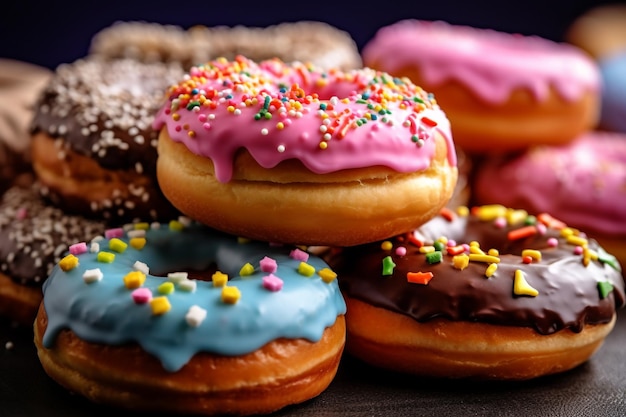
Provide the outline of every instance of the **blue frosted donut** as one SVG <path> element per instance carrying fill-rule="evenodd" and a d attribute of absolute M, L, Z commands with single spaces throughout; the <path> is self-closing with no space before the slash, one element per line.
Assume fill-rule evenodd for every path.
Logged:
<path fill-rule="evenodd" d="M 325 332 L 336 325 L 341 329 L 339 355 L 343 349 L 345 330 L 343 319 L 346 306 L 337 285 L 336 274 L 319 258 L 302 249 L 253 241 L 245 241 L 190 221 L 175 221 L 168 224 L 139 223 L 123 228 L 108 230 L 103 238 L 70 246 L 70 251 L 56 266 L 43 287 L 44 299 L 35 325 L 36 343 L 44 369 L 58 382 L 99 402 L 108 402 L 132 408 L 152 409 L 157 400 L 144 404 L 145 395 L 129 405 L 127 398 L 129 388 L 116 388 L 113 383 L 103 383 L 75 362 L 67 365 L 63 359 L 73 345 L 58 342 L 64 332 L 88 344 L 106 346 L 101 353 L 105 362 L 108 351 L 136 345 L 159 362 L 147 373 L 167 381 L 178 373 L 190 372 L 190 362 L 196 355 L 211 354 L 217 361 L 249 357 L 275 340 L 299 341 L 310 345 L 325 340 Z M 272 411 L 287 404 L 273 405 L 269 408 L 239 409 L 240 405 L 224 404 L 222 398 L 215 397 L 213 403 L 203 406 L 202 414 L 229 412 L 243 413 Z M 170 404 L 156 408 L 161 411 L 195 411 L 187 408 L 173 408 L 176 396 L 165 383 L 148 396 L 155 397 L 170 397 Z M 207 370 L 202 383 L 216 392 L 220 389 Z M 75 381 L 60 370 L 68 366 L 77 366 L 72 371 L 80 375 L 80 381 Z M 133 384 L 132 391 L 142 391 L 148 383 L 131 383 L 120 377 L 119 384 Z M 210 271 L 211 280 L 190 279 L 198 271 Z M 336 372 L 338 356 L 327 375 L 331 376 L 317 394 L 326 387 Z M 113 396 L 97 392 L 117 389 L 126 391 Z M 287 395 L 286 404 L 303 401 L 309 397 L 291 399 Z M 196 401 L 201 401 L 212 394 L 205 391 Z M 271 378 L 281 379 L 280 371 Z M 110 365 L 113 376 L 116 365 Z M 283 359 L 272 359 L 280 364 Z M 245 395 L 255 397 L 248 391 Z"/>

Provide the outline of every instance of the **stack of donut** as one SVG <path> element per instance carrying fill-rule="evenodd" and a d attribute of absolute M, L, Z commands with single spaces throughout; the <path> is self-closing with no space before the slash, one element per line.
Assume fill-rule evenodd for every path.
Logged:
<path fill-rule="evenodd" d="M 166 100 L 155 116 L 153 127 L 159 132 L 156 178 L 164 196 L 184 215 L 168 223 L 133 222 L 124 227 L 107 229 L 103 238 L 74 243 L 44 284 L 44 295 L 34 327 L 37 350 L 44 369 L 56 382 L 94 401 L 136 410 L 204 414 L 263 414 L 313 398 L 325 390 L 335 376 L 346 339 L 345 308 L 336 273 L 307 247 L 359 245 L 407 232 L 433 218 L 452 196 L 457 176 L 456 159 L 448 120 L 432 96 L 412 82 L 369 69 L 343 71 L 297 62 L 287 64 L 277 58 L 256 62 L 239 55 L 234 61 L 221 58 L 191 68 L 180 80 L 162 91 Z"/>

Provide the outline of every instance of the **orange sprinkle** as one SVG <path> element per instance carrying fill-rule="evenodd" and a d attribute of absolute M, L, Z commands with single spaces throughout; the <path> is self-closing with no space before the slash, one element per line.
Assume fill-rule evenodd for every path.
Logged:
<path fill-rule="evenodd" d="M 409 234 L 408 238 L 409 242 L 413 244 L 419 248 L 421 248 L 424 244 L 421 240 L 417 239 L 413 234 Z"/>
<path fill-rule="evenodd" d="M 566 224 L 547 213 L 542 213 L 537 216 L 537 220 L 545 225 L 545 226 L 550 227 L 556 229 L 562 229 L 566 227 Z"/>
<path fill-rule="evenodd" d="M 427 285 L 433 277 L 433 273 L 431 272 L 408 272 L 407 275 L 407 281 L 411 283 L 413 283 Z"/>
<path fill-rule="evenodd" d="M 513 230 L 509 231 L 507 235 L 508 240 L 516 240 L 521 239 L 532 236 L 533 235 L 537 233 L 537 229 L 534 225 L 530 225 Z"/>
<path fill-rule="evenodd" d="M 465 247 L 462 245 L 457 245 L 459 246 L 445 248 L 447 252 L 450 255 L 458 255 L 464 252 L 465 251 Z"/>
<path fill-rule="evenodd" d="M 455 216 L 455 213 L 450 209 L 446 207 L 443 207 L 440 211 L 440 215 L 445 219 L 450 222 L 454 220 Z"/>

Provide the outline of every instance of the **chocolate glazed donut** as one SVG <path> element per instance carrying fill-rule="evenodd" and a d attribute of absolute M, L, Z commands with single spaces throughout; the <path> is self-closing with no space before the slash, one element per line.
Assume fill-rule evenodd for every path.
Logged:
<path fill-rule="evenodd" d="M 612 328 L 617 310 L 625 305 L 624 284 L 619 263 L 593 240 L 546 214 L 531 216 L 525 212 L 493 205 L 473 209 L 471 214 L 459 216 L 448 210 L 416 231 L 391 240 L 337 250 L 329 262 L 339 274 L 341 288 L 348 302 L 348 351 L 377 365 L 420 374 L 448 377 L 476 377 L 494 379 L 526 379 L 572 368 L 588 359 Z M 373 345 L 383 344 L 376 335 L 363 334 L 359 324 L 367 306 L 375 309 L 370 318 L 375 321 L 390 316 L 397 318 L 418 337 L 425 327 L 434 345 L 424 346 L 420 340 L 408 342 L 408 351 L 413 351 L 412 363 L 394 363 L 392 347 L 380 360 L 375 358 Z M 424 349 L 439 354 L 440 368 L 428 366 L 429 356 L 419 356 Z M 534 363 L 539 354 L 555 357 L 552 365 Z M 573 352 L 583 338 L 587 339 L 574 361 Z M 584 334 L 589 330 L 602 329 L 593 337 Z M 471 351 L 480 345 L 485 348 L 481 352 Z M 520 342 L 519 349 L 510 342 Z"/>
<path fill-rule="evenodd" d="M 163 93 L 168 85 L 182 76 L 182 69 L 178 64 L 141 63 L 128 59 L 105 61 L 94 59 L 83 59 L 70 64 L 61 65 L 40 97 L 32 126 L 33 138 L 33 162 L 36 173 L 43 185 L 42 193 L 64 210 L 116 222 L 138 220 L 168 220 L 179 214 L 162 195 L 156 181 L 156 133 L 151 127 L 153 117 L 164 98 Z"/>

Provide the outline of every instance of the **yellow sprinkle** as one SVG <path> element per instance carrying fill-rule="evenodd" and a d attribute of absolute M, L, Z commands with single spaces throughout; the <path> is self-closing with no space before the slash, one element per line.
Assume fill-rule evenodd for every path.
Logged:
<path fill-rule="evenodd" d="M 469 250 L 471 254 L 474 254 L 485 255 L 484 251 L 481 249 L 480 249 L 479 245 L 474 245 L 470 244 L 470 246 Z"/>
<path fill-rule="evenodd" d="M 387 251 L 391 250 L 393 247 L 393 246 L 392 242 L 388 241 L 383 241 L 381 244 L 381 249 Z"/>
<path fill-rule="evenodd" d="M 74 268 L 79 265 L 79 258 L 72 254 L 69 254 L 59 261 L 59 265 L 62 270 L 66 272 Z"/>
<path fill-rule="evenodd" d="M 507 209 L 506 218 L 508 224 L 511 225 L 517 224 L 523 222 L 528 216 L 528 212 L 524 210 Z"/>
<path fill-rule="evenodd" d="M 135 289 L 141 287 L 144 283 L 146 279 L 146 275 L 140 271 L 132 271 L 127 274 L 123 277 L 124 285 L 129 289 Z"/>
<path fill-rule="evenodd" d="M 180 119 L 180 114 L 176 113 L 172 114 L 172 119 L 175 121 L 179 121 Z"/>
<path fill-rule="evenodd" d="M 477 217 L 483 221 L 488 221 L 493 220 L 499 217 L 504 217 L 507 212 L 507 208 L 502 205 L 496 204 L 491 205 L 485 205 L 480 207 L 478 211 Z"/>
<path fill-rule="evenodd" d="M 565 241 L 569 244 L 583 247 L 587 247 L 588 243 L 588 240 L 579 236 L 572 235 L 568 235 Z"/>
<path fill-rule="evenodd" d="M 441 244 L 446 245 L 448 241 L 448 238 L 444 236 L 438 237 L 437 242 L 443 243 Z"/>
<path fill-rule="evenodd" d="M 330 283 L 336 279 L 337 275 L 334 271 L 329 268 L 324 268 L 319 271 L 318 270 L 318 274 L 325 283 Z"/>
<path fill-rule="evenodd" d="M 181 231 L 184 227 L 184 225 L 180 222 L 177 220 L 171 220 L 169 223 L 169 229 L 173 231 Z"/>
<path fill-rule="evenodd" d="M 561 229 L 560 234 L 562 237 L 566 237 L 571 236 L 575 234 L 575 230 L 569 227 L 564 227 L 566 228 Z"/>
<path fill-rule="evenodd" d="M 113 262 L 115 258 L 115 254 L 108 252 L 106 252 L 102 251 L 98 253 L 96 258 L 98 262 L 107 263 L 111 263 Z"/>
<path fill-rule="evenodd" d="M 468 207 L 464 206 L 458 206 L 456 210 L 457 214 L 461 217 L 465 217 L 469 215 L 470 213 L 470 211 Z"/>
<path fill-rule="evenodd" d="M 147 230 L 151 227 L 150 226 L 148 222 L 139 222 L 134 224 L 134 229 L 137 230 Z"/>
<path fill-rule="evenodd" d="M 152 311 L 153 315 L 161 315 L 170 311 L 171 307 L 169 300 L 164 296 L 159 296 L 151 299 L 149 303 Z"/>
<path fill-rule="evenodd" d="M 230 304 L 234 304 L 241 298 L 241 294 L 240 290 L 236 287 L 230 286 L 223 286 L 221 294 L 221 298 L 224 303 Z"/>
<path fill-rule="evenodd" d="M 541 261 L 542 257 L 541 251 L 529 249 L 526 249 L 522 251 L 522 257 L 528 256 L 532 258 L 533 260 L 537 261 Z"/>
<path fill-rule="evenodd" d="M 283 128 L 285 127 L 283 122 L 279 122 L 276 124 L 276 128 L 279 130 L 285 129 Z"/>
<path fill-rule="evenodd" d="M 126 250 L 128 245 L 123 241 L 117 238 L 112 238 L 109 242 L 109 249 L 119 253 L 123 253 Z"/>
<path fill-rule="evenodd" d="M 435 247 L 433 246 L 423 246 L 419 248 L 419 252 L 425 254 L 435 252 Z"/>
<path fill-rule="evenodd" d="M 248 276 L 253 274 L 254 272 L 254 267 L 252 264 L 248 263 L 247 263 L 243 265 L 239 272 L 240 276 Z"/>
<path fill-rule="evenodd" d="M 500 258 L 496 256 L 487 255 L 483 254 L 470 254 L 469 257 L 469 261 L 481 262 L 492 263 L 498 263 L 500 262 Z"/>
<path fill-rule="evenodd" d="M 536 296 L 540 293 L 537 290 L 529 285 L 525 278 L 523 271 L 519 270 L 515 270 L 514 285 L 514 294 L 519 295 L 523 295 Z"/>
<path fill-rule="evenodd" d="M 305 276 L 309 277 L 313 275 L 315 272 L 315 268 L 309 264 L 305 262 L 300 262 L 298 269 L 298 273 Z"/>
<path fill-rule="evenodd" d="M 595 260 L 594 261 L 598 259 L 598 255 L 595 251 L 591 250 L 584 246 L 583 251 L 583 264 L 585 267 L 588 266 L 591 260 Z"/>
<path fill-rule="evenodd" d="M 466 268 L 469 264 L 469 256 L 465 254 L 461 254 L 453 257 L 453 266 L 454 268 L 462 270 Z"/>
<path fill-rule="evenodd" d="M 496 263 L 492 263 L 486 268 L 485 275 L 488 278 L 492 277 L 495 273 L 497 269 L 497 265 Z"/>
<path fill-rule="evenodd" d="M 499 256 L 499 251 L 497 249 L 493 248 L 491 250 L 490 248 L 488 252 L 487 253 L 488 255 L 493 256 Z"/>
<path fill-rule="evenodd" d="M 228 281 L 228 275 L 223 273 L 219 271 L 216 271 L 212 276 L 212 282 L 214 287 L 222 287 L 226 285 Z"/>
<path fill-rule="evenodd" d="M 146 244 L 146 238 L 141 237 L 137 237 L 135 238 L 131 238 L 129 242 L 129 243 L 134 249 L 141 250 Z"/>
<path fill-rule="evenodd" d="M 320 149 L 327 149 L 328 145 L 328 143 L 324 141 L 320 142 L 319 145 Z"/>
<path fill-rule="evenodd" d="M 248 238 L 242 237 L 238 237 L 237 240 L 238 244 L 245 244 L 250 242 L 251 240 Z"/>
<path fill-rule="evenodd" d="M 175 283 L 169 282 L 165 282 L 160 285 L 157 288 L 158 293 L 167 295 L 173 293 L 175 289 L 174 284 Z"/>

